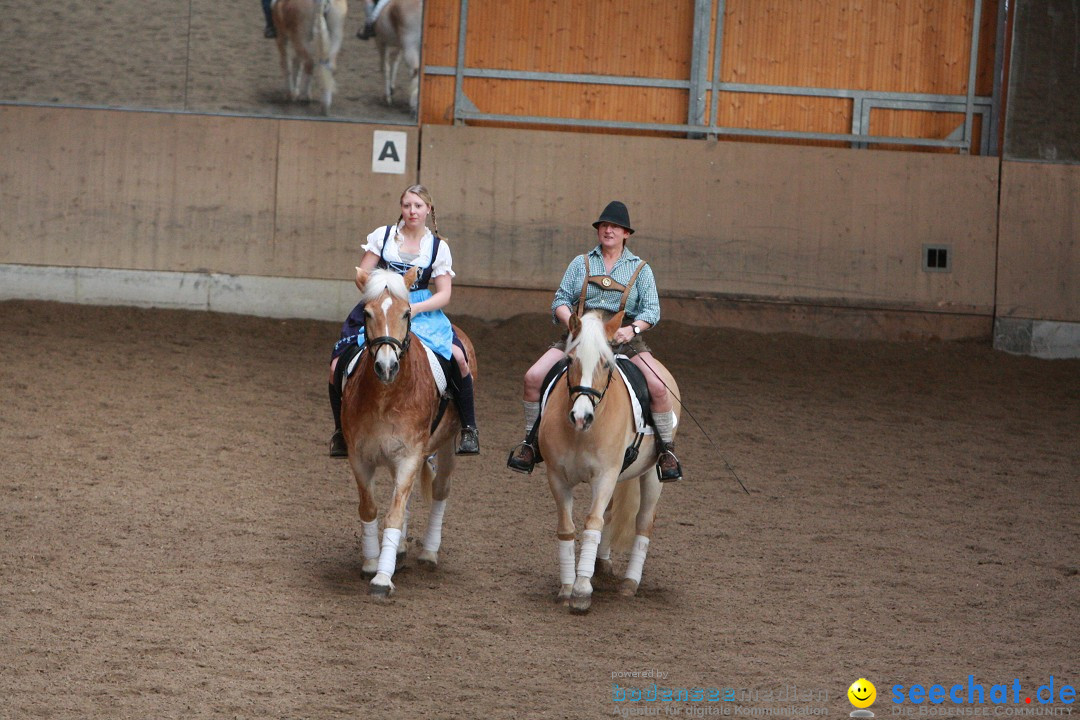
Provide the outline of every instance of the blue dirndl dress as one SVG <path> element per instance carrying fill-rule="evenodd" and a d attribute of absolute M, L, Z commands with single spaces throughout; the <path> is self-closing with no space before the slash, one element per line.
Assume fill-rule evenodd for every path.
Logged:
<path fill-rule="evenodd" d="M 454 334 L 450 321 L 442 310 L 438 309 L 421 313 L 412 318 L 411 330 L 427 347 L 446 360 L 451 359 Z M 333 349 L 332 358 L 338 357 L 354 344 L 362 348 L 365 345 L 363 303 L 358 303 L 343 324 L 340 338 Z M 428 287 L 441 240 L 438 235 L 434 235 L 429 263 L 418 275 L 416 283 L 409 289 L 410 303 L 415 304 L 430 298 L 433 294 Z M 388 269 L 403 275 L 412 268 L 410 264 L 387 260 L 385 256 L 386 241 L 391 231 L 396 226 L 387 226 L 377 268 Z"/>

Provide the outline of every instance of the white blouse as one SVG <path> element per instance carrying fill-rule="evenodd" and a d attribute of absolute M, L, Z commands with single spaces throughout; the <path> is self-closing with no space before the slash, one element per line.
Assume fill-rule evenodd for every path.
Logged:
<path fill-rule="evenodd" d="M 397 227 L 391 231 L 387 241 L 386 251 L 382 254 L 383 246 L 383 240 L 386 235 L 386 226 L 381 226 L 368 235 L 362 249 L 393 262 L 407 262 L 400 256 L 399 247 L 403 239 L 400 233 L 402 225 L 399 223 Z M 448 244 L 445 239 L 441 239 L 435 261 L 432 266 L 432 278 L 447 274 L 452 278 L 456 275 L 452 269 L 452 255 Z M 425 234 L 421 241 L 419 255 L 408 263 L 423 268 L 427 267 L 431 260 L 431 255 L 434 237 L 430 229 L 426 229 Z"/>

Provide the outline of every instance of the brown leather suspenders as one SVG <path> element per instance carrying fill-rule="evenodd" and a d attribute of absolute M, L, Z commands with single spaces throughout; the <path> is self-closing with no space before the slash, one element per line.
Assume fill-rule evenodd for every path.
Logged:
<path fill-rule="evenodd" d="M 585 313 L 585 301 L 588 285 L 592 283 L 604 290 L 621 290 L 622 294 L 618 312 L 624 311 L 630 290 L 634 284 L 638 275 L 647 263 L 641 260 L 626 285 L 621 284 L 609 275 L 588 275 L 589 266 L 587 255 L 582 255 L 586 276 L 582 286 L 578 304 L 577 313 L 579 317 Z"/>

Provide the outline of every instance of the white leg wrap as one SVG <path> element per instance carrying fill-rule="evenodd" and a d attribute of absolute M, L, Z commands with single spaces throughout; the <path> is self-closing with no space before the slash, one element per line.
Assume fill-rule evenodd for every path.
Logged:
<path fill-rule="evenodd" d="M 575 579 L 575 540 L 559 540 L 559 561 L 560 585 L 572 585 Z"/>
<path fill-rule="evenodd" d="M 601 538 L 601 532 L 596 530 L 584 530 L 582 536 L 582 541 L 577 570 L 577 575 L 586 578 L 591 578 L 594 573 L 597 549 Z"/>
<path fill-rule="evenodd" d="M 424 549 L 433 552 L 438 552 L 441 545 L 441 538 L 443 519 L 447 501 L 442 499 L 441 501 L 433 501 L 431 507 L 423 544 Z"/>
<path fill-rule="evenodd" d="M 650 538 L 639 535 L 635 537 L 626 570 L 625 577 L 639 583 L 642 576 L 643 565 L 645 560 L 650 542 Z"/>
<path fill-rule="evenodd" d="M 394 528 L 385 528 L 383 532 L 381 554 L 380 552 L 377 572 L 385 575 L 391 578 L 394 573 L 396 565 L 396 556 L 401 537 L 401 530 Z"/>
<path fill-rule="evenodd" d="M 362 530 L 362 536 L 361 541 L 362 553 L 364 560 L 378 558 L 380 548 L 379 544 L 378 521 L 377 519 L 368 523 L 361 520 Z"/>

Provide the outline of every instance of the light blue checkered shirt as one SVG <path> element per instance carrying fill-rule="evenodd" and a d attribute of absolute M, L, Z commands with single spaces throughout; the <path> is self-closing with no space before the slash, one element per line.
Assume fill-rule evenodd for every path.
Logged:
<path fill-rule="evenodd" d="M 569 265 L 556 293 L 551 307 L 553 315 L 556 308 L 565 305 L 575 312 L 586 275 L 602 275 L 607 273 L 599 244 L 587 254 L 588 272 L 581 256 L 577 256 Z M 660 318 L 660 305 L 654 276 L 651 267 L 646 265 L 638 275 L 628 295 L 626 306 L 626 323 L 636 319 L 656 325 Z M 617 313 L 622 294 L 622 290 L 605 290 L 591 283 L 587 291 L 585 303 L 587 310 L 600 309 Z M 622 254 L 612 269 L 611 277 L 624 285 L 630 280 L 641 259 L 624 246 Z"/>

